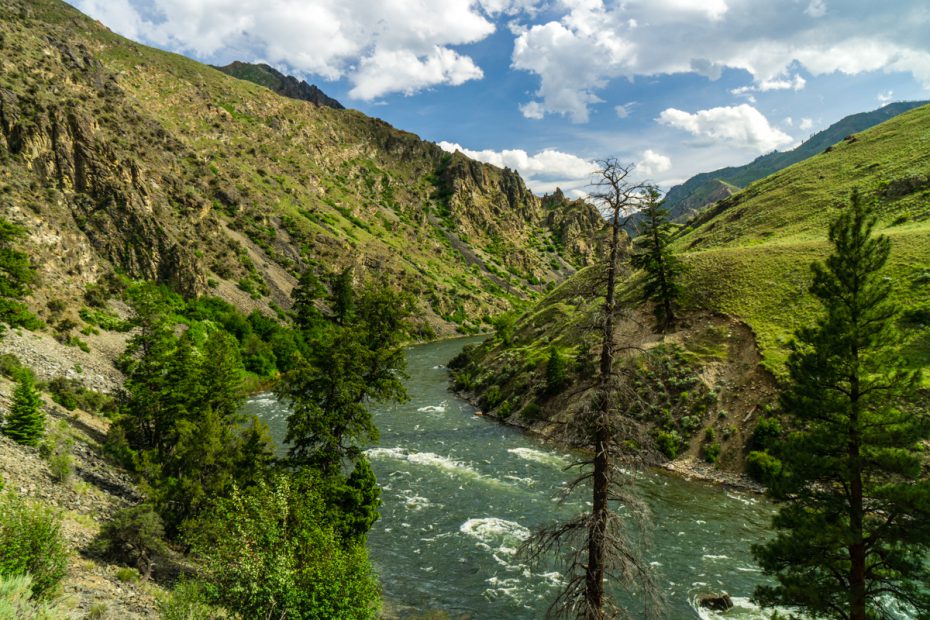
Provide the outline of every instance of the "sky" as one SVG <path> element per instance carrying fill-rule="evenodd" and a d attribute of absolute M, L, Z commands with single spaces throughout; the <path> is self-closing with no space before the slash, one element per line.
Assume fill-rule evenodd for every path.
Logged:
<path fill-rule="evenodd" d="M 265 63 L 315 84 L 346 105 L 453 150 L 493 164 L 517 169 L 537 194 L 560 187 L 570 195 L 583 195 L 596 160 L 611 157 L 634 164 L 637 175 L 666 189 L 700 172 L 746 163 L 773 150 L 787 150 L 846 115 L 875 109 L 893 101 L 930 99 L 930 3 L 925 0 L 495 0 L 70 0 L 75 6 L 130 39 L 217 65 L 237 60 Z"/>

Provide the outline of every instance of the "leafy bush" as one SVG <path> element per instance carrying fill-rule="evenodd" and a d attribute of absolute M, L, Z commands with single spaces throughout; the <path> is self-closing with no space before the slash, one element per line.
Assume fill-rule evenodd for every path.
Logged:
<path fill-rule="evenodd" d="M 96 549 L 112 559 L 126 563 L 136 567 L 146 579 L 150 576 L 154 563 L 155 556 L 165 551 L 164 530 L 161 519 L 149 504 L 144 503 L 118 511 L 109 522 L 105 523 L 95 544 Z"/>
<path fill-rule="evenodd" d="M 713 443 L 707 444 L 703 447 L 703 456 L 705 460 L 709 463 L 716 463 L 719 457 L 721 451 L 721 447 L 718 441 Z"/>
<path fill-rule="evenodd" d="M 749 445 L 751 449 L 761 451 L 772 447 L 774 443 L 782 434 L 782 428 L 780 422 L 775 417 L 764 417 L 760 419 L 755 428 L 750 439 Z"/>
<path fill-rule="evenodd" d="M 48 383 L 47 389 L 51 394 L 54 401 L 66 409 L 71 411 L 78 408 L 91 413 L 97 413 L 108 415 L 115 413 L 116 409 L 116 403 L 114 398 L 106 394 L 89 389 L 83 386 L 80 381 L 63 377 L 57 377 Z"/>
<path fill-rule="evenodd" d="M 32 582 L 32 594 L 39 599 L 53 592 L 66 573 L 67 565 L 67 550 L 61 532 L 60 519 L 57 513 L 44 506 L 29 503 L 9 491 L 0 495 L 0 576 L 30 575 Z"/>
<path fill-rule="evenodd" d="M 751 451 L 746 459 L 747 471 L 750 477 L 757 481 L 765 484 L 769 484 L 775 480 L 781 474 L 782 466 L 781 461 L 777 458 L 763 451 Z"/>
<path fill-rule="evenodd" d="M 163 597 L 158 600 L 159 617 L 163 620 L 212 620 L 226 617 L 225 613 L 221 614 L 209 604 L 207 595 L 202 584 L 194 581 L 182 581 L 173 588 L 169 595 Z"/>
<path fill-rule="evenodd" d="M 117 580 L 124 583 L 135 583 L 139 581 L 141 577 L 140 573 L 137 569 L 130 567 L 120 567 L 115 574 Z"/>
<path fill-rule="evenodd" d="M 0 619 L 7 620 L 59 620 L 69 615 L 55 603 L 36 601 L 34 595 L 33 579 L 29 574 L 0 577 Z"/>
<path fill-rule="evenodd" d="M 681 438 L 677 431 L 674 430 L 670 431 L 659 431 L 656 438 L 656 445 L 658 450 L 669 459 L 673 459 L 677 457 L 680 452 L 683 443 Z"/>
<path fill-rule="evenodd" d="M 531 402 L 524 407 L 520 412 L 520 417 L 527 420 L 537 420 L 542 419 L 542 411 L 540 406 L 536 402 Z"/>
<path fill-rule="evenodd" d="M 47 460 L 53 477 L 58 482 L 66 482 L 71 476 L 73 469 L 73 462 L 71 451 L 74 442 L 68 434 L 67 422 L 61 420 L 57 426 L 48 435 L 40 447 L 40 455 Z"/>
<path fill-rule="evenodd" d="M 16 380 L 24 373 L 34 377 L 32 370 L 23 364 L 16 355 L 8 353 L 0 354 L 0 374 L 8 378 Z"/>
<path fill-rule="evenodd" d="M 217 535 L 206 537 L 193 545 L 204 558 L 216 603 L 245 618 L 286 617 L 294 620 L 367 619 L 376 617 L 380 593 L 363 544 L 341 540 L 326 519 L 327 508 L 318 490 L 318 484 L 312 476 L 306 474 L 297 482 L 283 475 L 275 478 L 270 485 L 262 482 L 243 492 L 235 491 L 231 499 L 219 501 L 213 515 Z"/>

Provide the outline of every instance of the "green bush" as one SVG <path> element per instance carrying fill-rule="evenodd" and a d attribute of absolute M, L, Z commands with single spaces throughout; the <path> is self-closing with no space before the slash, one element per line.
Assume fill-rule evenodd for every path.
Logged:
<path fill-rule="evenodd" d="M 103 527 L 94 545 L 97 551 L 114 560 L 126 563 L 138 569 L 146 579 L 150 576 L 156 556 L 165 552 L 164 529 L 161 519 L 148 503 L 144 503 L 118 511 Z"/>
<path fill-rule="evenodd" d="M 53 602 L 45 602 L 37 601 L 34 595 L 33 579 L 29 574 L 0 577 L 0 620 L 58 620 L 69 617 L 66 611 Z"/>
<path fill-rule="evenodd" d="M 114 397 L 86 388 L 79 380 L 57 377 L 49 382 L 47 388 L 52 397 L 53 401 L 70 411 L 78 408 L 91 413 L 110 415 L 116 412 L 116 403 Z"/>
<path fill-rule="evenodd" d="M 294 620 L 321 620 L 335 618 L 350 620 L 373 619 L 377 615 L 380 593 L 363 544 L 340 539 L 326 518 L 328 510 L 319 492 L 319 483 L 309 474 L 295 482 L 290 476 L 280 475 L 270 485 L 262 482 L 243 492 L 235 491 L 231 499 L 218 502 L 211 520 L 215 525 L 216 536 L 208 536 L 193 545 L 203 557 L 216 602 L 230 611 L 246 618 L 284 617 Z"/>
<path fill-rule="evenodd" d="M 0 374 L 10 379 L 17 380 L 22 374 L 26 373 L 33 377 L 34 381 L 34 375 L 31 369 L 23 365 L 16 355 L 8 353 L 0 354 Z"/>
<path fill-rule="evenodd" d="M 538 420 L 542 419 L 542 411 L 540 405 L 534 402 L 531 402 L 524 407 L 520 412 L 520 417 L 527 420 Z"/>
<path fill-rule="evenodd" d="M 130 567 L 120 567 L 115 574 L 117 580 L 124 583 L 137 583 L 141 578 L 141 574 L 137 569 Z"/>
<path fill-rule="evenodd" d="M 772 447 L 774 443 L 782 434 L 782 428 L 780 422 L 775 417 L 763 417 L 758 422 L 750 438 L 749 447 L 754 450 L 762 451 Z"/>
<path fill-rule="evenodd" d="M 552 396 L 558 394 L 564 389 L 567 383 L 567 363 L 556 347 L 553 346 L 549 349 L 546 367 L 546 394 Z"/>
<path fill-rule="evenodd" d="M 781 461 L 777 458 L 763 451 L 751 451 L 746 458 L 747 472 L 751 478 L 764 484 L 769 484 L 775 480 L 781 474 L 782 466 Z"/>
<path fill-rule="evenodd" d="M 680 436 L 676 430 L 670 431 L 659 431 L 656 440 L 656 445 L 658 450 L 669 459 L 673 459 L 677 457 L 680 452 L 682 441 Z"/>
<path fill-rule="evenodd" d="M 704 459 L 709 463 L 716 463 L 719 457 L 721 451 L 721 447 L 718 442 L 714 442 L 704 446 L 702 451 Z"/>
<path fill-rule="evenodd" d="M 207 595 L 202 584 L 192 581 L 182 581 L 176 585 L 168 595 L 161 597 L 158 601 L 158 609 L 161 620 L 212 620 L 226 617 L 225 613 L 221 614 L 209 604 Z"/>
<path fill-rule="evenodd" d="M 0 497 L 0 576 L 5 577 L 28 574 L 32 581 L 32 594 L 37 598 L 46 597 L 52 593 L 66 573 L 67 565 L 67 550 L 61 532 L 60 519 L 57 513 L 41 505 L 29 503 L 11 492 L 4 492 Z"/>

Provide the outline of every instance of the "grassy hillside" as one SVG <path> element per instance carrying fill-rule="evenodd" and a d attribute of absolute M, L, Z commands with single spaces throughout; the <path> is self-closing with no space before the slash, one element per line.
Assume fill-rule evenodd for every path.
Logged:
<path fill-rule="evenodd" d="M 828 255 L 827 226 L 845 206 L 854 187 L 879 205 L 879 231 L 892 239 L 892 254 L 886 273 L 894 282 L 894 297 L 902 311 L 901 326 L 908 339 L 903 353 L 914 368 L 930 367 L 930 105 L 913 110 L 841 142 L 833 148 L 753 184 L 704 213 L 701 218 L 679 232 L 673 246 L 686 265 L 683 319 L 671 334 L 653 334 L 651 312 L 639 302 L 640 273 L 629 272 L 621 285 L 624 313 L 615 332 L 616 341 L 659 354 L 659 363 L 646 361 L 648 376 L 668 376 L 668 401 L 653 406 L 657 433 L 682 438 L 681 453 L 698 458 L 711 440 L 723 444 L 718 461 L 730 469 L 740 469 L 747 439 L 769 403 L 787 356 L 787 346 L 796 328 L 813 323 L 821 308 L 807 292 L 812 279 L 810 264 Z M 591 359 L 596 352 L 602 282 L 600 266 L 591 267 L 570 278 L 513 323 L 500 323 L 494 337 L 456 362 L 456 386 L 472 394 L 487 413 L 544 433 L 563 416 L 569 414 L 594 375 Z M 569 387 L 554 393 L 547 384 L 547 367 L 553 354 L 561 356 L 569 369 Z M 694 412 L 695 376 L 710 394 Z"/>
<path fill-rule="evenodd" d="M 775 151 L 759 157 L 746 165 L 729 167 L 697 175 L 670 190 L 666 198 L 666 205 L 673 218 L 682 218 L 732 194 L 752 183 L 796 163 L 818 154 L 852 134 L 863 131 L 927 102 L 895 102 L 875 110 L 847 116 L 812 136 L 794 149 L 784 152 Z"/>
<path fill-rule="evenodd" d="M 355 111 L 332 109 L 284 97 L 181 56 L 138 45 L 116 35 L 59 0 L 13 0 L 0 5 L 0 196 L 4 215 L 29 229 L 29 249 L 42 270 L 33 303 L 43 314 L 46 304 L 73 306 L 84 292 L 114 271 L 165 282 L 187 295 L 213 293 L 245 309 L 286 307 L 295 276 L 308 267 L 322 273 L 352 267 L 359 278 L 385 279 L 413 292 L 420 301 L 422 321 L 442 333 L 476 330 L 486 316 L 526 303 L 588 260 L 559 241 L 546 226 L 549 214 L 516 173 L 445 153 L 435 145 Z"/>

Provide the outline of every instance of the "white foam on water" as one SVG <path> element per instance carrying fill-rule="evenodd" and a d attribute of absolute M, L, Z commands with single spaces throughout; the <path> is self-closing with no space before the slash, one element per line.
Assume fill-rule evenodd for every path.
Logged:
<path fill-rule="evenodd" d="M 718 555 L 706 554 L 701 557 L 706 560 L 710 560 L 714 561 L 721 560 L 726 560 L 731 559 L 725 555 Z"/>
<path fill-rule="evenodd" d="M 460 526 L 459 531 L 481 542 L 489 544 L 495 542 L 506 543 L 521 542 L 530 536 L 530 531 L 518 523 L 494 517 L 478 518 L 469 519 Z"/>
<path fill-rule="evenodd" d="M 790 610 L 782 608 L 770 608 L 764 609 L 754 604 L 746 597 L 731 597 L 734 607 L 725 612 L 716 611 L 703 608 L 698 605 L 698 595 L 695 595 L 690 602 L 692 607 L 702 620 L 731 620 L 735 619 L 744 620 L 770 620 L 772 613 L 776 610 L 781 613 L 787 614 Z"/>
<path fill-rule="evenodd" d="M 414 464 L 435 467 L 451 473 L 458 473 L 481 478 L 481 474 L 471 467 L 459 461 L 430 452 L 417 452 L 398 447 L 390 448 L 377 447 L 366 450 L 365 454 L 372 459 L 385 458 L 409 462 Z"/>
<path fill-rule="evenodd" d="M 433 504 L 428 498 L 413 494 L 412 492 L 407 492 L 409 493 L 401 496 L 401 498 L 404 502 L 406 508 L 413 511 L 418 511 L 433 505 Z"/>
<path fill-rule="evenodd" d="M 561 468 L 567 466 L 570 462 L 564 457 L 559 455 L 530 448 L 519 447 L 508 449 L 508 452 L 522 459 L 544 464 L 550 465 Z"/>
<path fill-rule="evenodd" d="M 418 408 L 416 412 L 425 413 L 443 413 L 447 410 L 448 401 L 443 401 L 438 405 L 429 405 Z"/>

